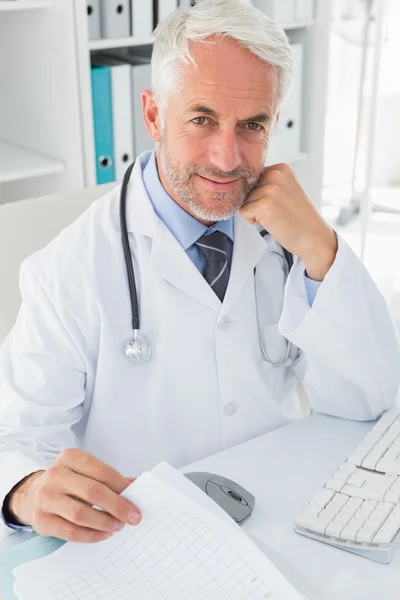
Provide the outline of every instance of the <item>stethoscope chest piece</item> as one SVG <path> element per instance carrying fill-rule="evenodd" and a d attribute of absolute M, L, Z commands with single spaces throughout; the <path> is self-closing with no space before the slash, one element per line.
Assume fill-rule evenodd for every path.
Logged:
<path fill-rule="evenodd" d="M 143 364 L 149 361 L 151 357 L 151 346 L 149 341 L 146 336 L 145 336 L 138 331 L 134 331 L 134 338 L 128 341 L 126 345 L 126 355 L 129 359 L 136 360 L 139 364 Z"/>

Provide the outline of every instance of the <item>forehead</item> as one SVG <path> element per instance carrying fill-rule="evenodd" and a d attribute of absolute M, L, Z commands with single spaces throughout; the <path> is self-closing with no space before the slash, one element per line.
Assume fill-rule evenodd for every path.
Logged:
<path fill-rule="evenodd" d="M 185 109 L 189 108 L 191 103 L 200 101 L 204 103 L 211 104 L 214 108 L 217 103 L 221 109 L 240 106 L 245 110 L 258 111 L 262 109 L 275 110 L 277 103 L 279 87 L 279 76 L 276 70 L 270 65 L 263 63 L 248 50 L 239 46 L 235 41 L 228 39 L 220 39 L 211 44 L 205 44 L 200 42 L 190 43 L 190 49 L 196 65 L 188 64 L 182 65 L 183 87 L 177 95 Z"/>

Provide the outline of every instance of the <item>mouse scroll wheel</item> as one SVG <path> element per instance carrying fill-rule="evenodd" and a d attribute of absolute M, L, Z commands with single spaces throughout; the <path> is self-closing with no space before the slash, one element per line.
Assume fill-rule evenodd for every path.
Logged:
<path fill-rule="evenodd" d="M 242 497 L 233 491 L 231 490 L 229 490 L 228 493 L 231 497 L 235 499 L 236 501 L 241 502 L 243 501 Z"/>

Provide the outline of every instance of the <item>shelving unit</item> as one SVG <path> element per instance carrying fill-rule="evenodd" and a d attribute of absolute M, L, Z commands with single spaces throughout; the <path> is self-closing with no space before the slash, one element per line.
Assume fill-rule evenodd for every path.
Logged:
<path fill-rule="evenodd" d="M 27 150 L 23 148 L 4 142 L 0 140 L 0 183 L 4 183 L 8 182 L 54 174 L 63 171 L 64 167 L 63 162 L 55 160 Z"/>
<path fill-rule="evenodd" d="M 40 9 L 44 8 L 48 8 L 54 5 L 54 0 L 0 0 L 0 12 L 24 10 Z"/>
<path fill-rule="evenodd" d="M 0 79 L 2 86 L 0 97 L 0 203 L 61 191 L 66 191 L 96 184 L 90 65 L 91 54 L 100 50 L 147 47 L 152 45 L 153 37 L 89 40 L 85 0 L 0 0 Z M 323 161 L 323 134 L 324 130 L 327 63 L 331 0 L 315 0 L 315 19 L 288 23 L 283 26 L 292 42 L 302 42 L 304 49 L 304 60 L 301 153 L 286 161 L 292 164 L 300 181 L 317 206 L 321 204 Z"/>

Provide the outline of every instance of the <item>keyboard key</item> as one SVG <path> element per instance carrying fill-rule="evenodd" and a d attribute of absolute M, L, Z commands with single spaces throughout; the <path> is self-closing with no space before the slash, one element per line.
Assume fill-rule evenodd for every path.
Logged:
<path fill-rule="evenodd" d="M 383 415 L 375 425 L 372 429 L 373 432 L 377 431 L 382 433 L 385 433 L 398 417 L 399 413 L 399 409 L 398 406 L 394 406 L 394 407 L 390 409 L 385 413 Z"/>
<path fill-rule="evenodd" d="M 308 529 L 316 533 L 324 534 L 328 525 L 329 525 L 332 520 L 330 516 L 323 518 L 320 516 L 316 517 L 305 512 L 296 519 L 296 525 L 303 528 Z"/>
<path fill-rule="evenodd" d="M 327 536 L 331 536 L 336 538 L 340 538 L 340 535 L 347 523 L 343 523 L 339 521 L 334 520 L 327 528 L 325 533 Z"/>
<path fill-rule="evenodd" d="M 323 509 L 319 506 L 310 504 L 307 508 L 307 514 L 315 516 L 317 516 L 321 513 Z"/>
<path fill-rule="evenodd" d="M 355 465 L 348 462 L 346 462 L 339 468 L 338 473 L 339 473 L 343 475 L 351 475 L 357 471 L 357 469 Z"/>
<path fill-rule="evenodd" d="M 390 473 L 400 475 L 400 459 L 396 459 L 384 458 L 379 463 L 379 470 L 381 470 L 386 473 Z M 364 463 L 363 461 L 363 465 L 364 467 Z"/>
<path fill-rule="evenodd" d="M 311 501 L 310 504 L 312 504 L 321 507 L 321 509 L 325 508 L 325 507 L 330 501 L 334 495 L 334 491 L 324 488 L 319 492 L 317 493 Z"/>
<path fill-rule="evenodd" d="M 360 488 L 361 487 L 365 484 L 366 480 L 366 476 L 361 471 L 357 471 L 357 472 L 349 477 L 348 482 L 349 485 Z"/>
<path fill-rule="evenodd" d="M 384 501 L 386 502 L 390 502 L 391 503 L 396 504 L 400 502 L 400 491 L 398 492 L 394 492 L 396 491 L 389 490 L 385 495 Z"/>
<path fill-rule="evenodd" d="M 384 454 L 387 448 L 388 447 L 375 446 L 362 462 L 362 466 L 367 469 L 374 470 Z"/>
<path fill-rule="evenodd" d="M 357 466 L 361 466 L 364 459 L 367 455 L 368 454 L 368 450 L 364 450 L 357 448 L 349 455 L 349 456 L 347 460 L 348 462 L 352 463 Z"/>
<path fill-rule="evenodd" d="M 362 543 L 362 542 L 366 543 L 370 543 L 375 535 L 376 531 L 374 529 L 370 528 L 364 527 L 356 534 L 356 541 Z"/>
<path fill-rule="evenodd" d="M 347 525 L 342 531 L 340 535 L 340 538 L 347 541 L 354 542 L 358 531 L 359 531 L 359 527 L 352 525 Z"/>
<path fill-rule="evenodd" d="M 340 492 L 342 489 L 346 484 L 346 479 L 344 479 L 337 475 L 335 475 L 328 480 L 326 484 L 326 488 L 335 492 Z"/>

